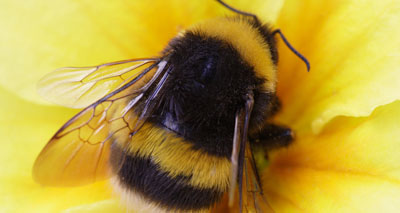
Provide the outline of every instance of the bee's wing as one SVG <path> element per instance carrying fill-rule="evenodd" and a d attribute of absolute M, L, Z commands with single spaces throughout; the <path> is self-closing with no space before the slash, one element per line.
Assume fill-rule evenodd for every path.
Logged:
<path fill-rule="evenodd" d="M 113 91 L 121 87 L 133 79 L 140 74 L 141 68 L 150 63 L 154 63 L 158 59 L 132 59 L 129 60 L 114 62 L 91 67 L 67 67 L 58 69 L 48 74 L 41 79 L 38 84 L 38 93 L 44 97 L 47 100 L 53 103 L 73 108 L 83 108 L 96 101 Z"/>
<path fill-rule="evenodd" d="M 51 139 L 37 158 L 33 168 L 33 175 L 35 180 L 41 184 L 55 186 L 69 186 L 85 184 L 108 177 L 109 173 L 109 166 L 108 164 L 111 144 L 113 139 L 123 140 L 129 142 L 131 137 L 142 125 L 151 111 L 154 105 L 153 100 L 161 87 L 168 73 L 166 69 L 167 63 L 164 59 L 149 64 L 137 77 L 118 89 L 102 98 L 84 109 L 65 124 Z M 140 115 L 136 115 L 135 108 L 143 97 L 142 103 L 145 105 Z M 157 83 L 156 89 L 150 91 L 149 88 Z M 149 97 L 143 98 L 146 91 L 150 92 Z"/>
<path fill-rule="evenodd" d="M 243 173 L 244 173 L 244 178 L 242 183 L 243 185 L 242 197 L 243 201 L 242 208 L 244 212 L 266 213 L 270 213 L 274 211 L 269 204 L 263 194 L 260 178 L 258 172 L 253 155 L 249 142 L 247 142 L 245 153 Z"/>
<path fill-rule="evenodd" d="M 249 91 L 245 106 L 237 112 L 235 120 L 235 126 L 233 142 L 233 148 L 231 158 L 231 164 L 232 166 L 230 179 L 231 183 L 229 191 L 229 206 L 232 207 L 236 192 L 236 185 L 238 181 L 239 205 L 239 211 L 242 212 L 242 211 L 251 213 L 274 212 L 263 196 L 261 183 L 253 156 L 250 144 L 249 145 L 247 131 L 248 133 L 249 122 L 252 110 L 254 104 L 253 93 Z"/>

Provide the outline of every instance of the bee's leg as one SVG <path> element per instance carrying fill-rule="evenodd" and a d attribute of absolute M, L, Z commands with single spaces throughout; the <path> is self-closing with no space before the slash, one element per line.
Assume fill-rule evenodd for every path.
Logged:
<path fill-rule="evenodd" d="M 294 138 L 294 133 L 290 128 L 273 124 L 267 124 L 261 131 L 254 135 L 250 138 L 250 141 L 257 146 L 261 146 L 268 150 L 274 149 L 275 148 L 286 147 L 290 145 Z"/>
<path fill-rule="evenodd" d="M 263 113 L 266 113 L 267 117 L 270 118 L 277 114 L 281 108 L 281 102 L 277 96 L 275 95 L 271 95 L 269 98 L 269 103 L 270 103 L 268 107 Z"/>
<path fill-rule="evenodd" d="M 254 133 L 249 136 L 250 141 L 252 145 L 269 150 L 282 147 L 286 147 L 290 145 L 294 138 L 294 132 L 289 128 L 285 126 L 278 125 L 271 123 L 265 123 L 261 129 Z M 270 118 L 276 115 L 280 110 L 282 105 L 280 99 L 275 95 L 271 95 L 269 98 L 269 107 L 263 112 Z"/>

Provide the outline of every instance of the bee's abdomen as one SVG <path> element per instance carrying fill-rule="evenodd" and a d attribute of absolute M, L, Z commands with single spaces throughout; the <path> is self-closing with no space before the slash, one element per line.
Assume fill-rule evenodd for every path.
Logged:
<path fill-rule="evenodd" d="M 176 210 L 183 211 L 208 209 L 218 202 L 229 186 L 229 179 L 230 163 L 228 159 L 210 155 L 200 150 L 191 149 L 192 145 L 171 133 L 149 124 L 142 128 L 133 138 L 129 148 L 125 147 L 124 152 L 117 138 L 112 146 L 110 163 L 121 187 L 131 192 L 141 196 L 148 202 L 165 210 Z"/>
<path fill-rule="evenodd" d="M 124 161 L 122 166 L 118 174 L 119 181 L 121 185 L 136 193 L 140 194 L 149 201 L 157 204 L 166 209 L 190 210 L 203 209 L 211 206 L 220 199 L 223 193 L 215 188 L 200 188 L 189 185 L 190 176 L 178 176 L 172 177 L 166 172 L 160 170 L 158 165 L 152 162 L 151 158 L 146 158 L 130 155 L 128 155 Z"/>

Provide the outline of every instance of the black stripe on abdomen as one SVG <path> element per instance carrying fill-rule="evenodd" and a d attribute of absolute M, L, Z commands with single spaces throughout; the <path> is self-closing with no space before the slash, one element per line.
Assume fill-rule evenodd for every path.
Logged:
<path fill-rule="evenodd" d="M 114 143 L 111 150 L 111 165 L 118 176 L 119 181 L 122 185 L 135 193 L 139 193 L 148 200 L 153 202 L 168 210 L 174 210 L 174 209 L 187 211 L 190 210 L 198 210 L 211 207 L 222 198 L 223 193 L 216 189 L 208 188 L 198 188 L 187 184 L 192 177 L 188 176 L 177 176 L 173 178 L 169 176 L 166 172 L 160 170 L 158 165 L 153 162 L 150 157 L 140 157 L 129 154 L 122 157 L 124 152 Z"/>

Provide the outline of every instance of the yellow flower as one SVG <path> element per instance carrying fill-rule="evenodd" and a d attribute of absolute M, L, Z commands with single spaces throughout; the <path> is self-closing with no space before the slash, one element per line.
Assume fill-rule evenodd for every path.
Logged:
<path fill-rule="evenodd" d="M 296 141 L 289 147 L 270 153 L 270 164 L 263 173 L 266 196 L 275 212 L 400 212 L 400 101 L 400 36 L 400 4 L 393 0 L 369 1 L 348 0 L 324 1 L 309 0 L 265 1 L 229 1 L 235 7 L 258 14 L 262 20 L 272 22 L 273 26 L 281 28 L 292 44 L 310 60 L 313 70 L 306 74 L 304 64 L 280 42 L 280 49 L 278 95 L 282 99 L 283 108 L 276 120 L 293 128 L 297 135 Z M 123 211 L 106 181 L 82 187 L 70 188 L 45 188 L 35 183 L 31 177 L 31 168 L 36 156 L 53 133 L 70 117 L 77 111 L 45 104 L 36 94 L 35 85 L 41 76 L 57 67 L 94 65 L 123 59 L 156 55 L 178 30 L 204 19 L 231 13 L 212 0 L 193 1 L 171 0 L 141 1 L 137 0 L 127 1 L 28 1 L 20 2 L 5 0 L 0 3 L 0 60 L 0 134 L 2 138 L 0 152 L 0 209 L 9 212 L 108 212 Z"/>

